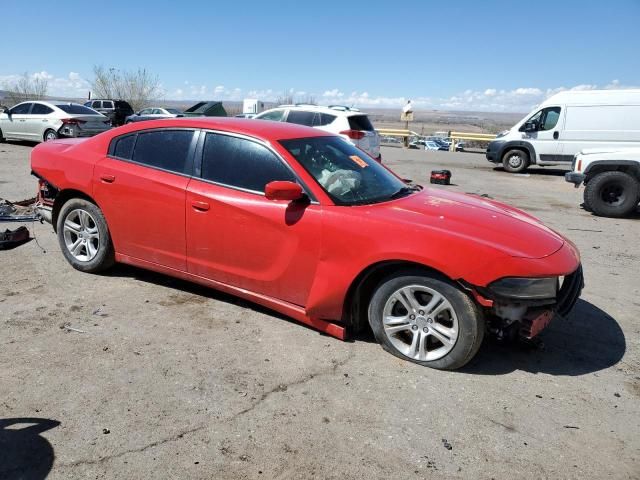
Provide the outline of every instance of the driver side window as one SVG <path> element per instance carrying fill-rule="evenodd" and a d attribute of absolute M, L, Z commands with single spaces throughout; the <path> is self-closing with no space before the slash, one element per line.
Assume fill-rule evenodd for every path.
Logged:
<path fill-rule="evenodd" d="M 542 112 L 542 117 L 540 125 L 539 130 L 544 131 L 551 130 L 555 128 L 558 122 L 560 115 L 561 107 L 551 107 L 549 108 L 545 108 Z"/>
<path fill-rule="evenodd" d="M 556 127 L 560 116 L 561 107 L 547 107 L 537 112 L 524 123 L 520 129 L 520 131 L 546 131 L 551 130 Z"/>
<path fill-rule="evenodd" d="M 11 113 L 12 115 L 19 114 L 28 114 L 31 107 L 32 103 L 24 103 L 16 106 L 11 109 Z"/>

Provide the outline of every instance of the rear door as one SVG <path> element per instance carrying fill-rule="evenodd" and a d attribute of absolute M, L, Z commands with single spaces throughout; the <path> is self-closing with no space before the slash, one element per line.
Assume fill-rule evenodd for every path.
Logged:
<path fill-rule="evenodd" d="M 297 177 L 281 158 L 265 145 L 249 138 L 221 133 L 207 132 L 204 137 L 201 169 L 188 186 L 186 199 L 188 272 L 301 306 L 306 303 L 319 259 L 321 240 L 321 206 L 314 201 L 304 202 L 273 201 L 266 199 L 263 192 L 266 184 L 275 180 L 298 181 Z"/>
<path fill-rule="evenodd" d="M 110 229 L 116 252 L 149 262 L 182 271 L 186 270 L 185 201 L 186 187 L 192 173 L 196 139 L 196 132 L 192 129 L 172 129 L 149 130 L 117 137 L 111 143 L 108 154 L 96 164 L 94 171 L 94 196 L 104 213 Z"/>
<path fill-rule="evenodd" d="M 55 120 L 51 115 L 54 111 L 53 109 L 46 105 L 39 103 L 34 103 L 30 113 L 29 118 L 26 123 L 26 132 L 31 140 L 38 141 L 42 141 L 45 130 L 49 128 L 56 130 L 56 125 L 53 124 Z"/>

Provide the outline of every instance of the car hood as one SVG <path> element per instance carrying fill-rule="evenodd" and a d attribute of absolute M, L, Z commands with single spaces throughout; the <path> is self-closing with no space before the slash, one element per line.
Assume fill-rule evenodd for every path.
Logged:
<path fill-rule="evenodd" d="M 617 148 L 595 148 L 585 149 L 581 150 L 580 154 L 584 156 L 585 155 L 612 155 L 617 156 L 621 159 L 626 159 L 630 158 L 635 159 L 640 159 L 640 148 Z"/>
<path fill-rule="evenodd" d="M 440 189 L 425 188 L 424 190 L 401 199 L 370 206 L 370 213 L 385 218 L 390 222 L 397 221 L 408 224 L 409 227 L 441 231 L 442 234 L 462 237 L 469 241 L 486 245 L 514 257 L 527 258 L 543 258 L 556 252 L 562 247 L 565 241 L 563 237 L 544 225 L 536 218 L 511 206 L 475 195 L 447 192 Z"/>

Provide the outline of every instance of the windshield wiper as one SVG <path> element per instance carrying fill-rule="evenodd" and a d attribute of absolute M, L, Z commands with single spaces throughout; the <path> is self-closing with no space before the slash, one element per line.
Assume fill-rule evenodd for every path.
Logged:
<path fill-rule="evenodd" d="M 397 191 L 388 198 L 390 199 L 396 199 L 404 197 L 418 190 L 418 188 L 409 186 L 404 186 L 406 187 L 402 187 Z"/>

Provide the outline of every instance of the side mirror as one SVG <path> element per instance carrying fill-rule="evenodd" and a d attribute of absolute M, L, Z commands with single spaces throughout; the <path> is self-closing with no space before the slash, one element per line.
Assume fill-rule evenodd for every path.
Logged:
<path fill-rule="evenodd" d="M 303 198 L 304 194 L 302 187 L 298 184 L 290 181 L 272 181 L 265 186 L 265 197 L 270 200 L 277 200 L 294 201 Z"/>
<path fill-rule="evenodd" d="M 10 112 L 10 107 L 0 106 L 0 113 L 4 113 L 9 114 Z"/>
<path fill-rule="evenodd" d="M 522 128 L 522 131 L 527 132 L 533 132 L 537 131 L 537 124 L 533 122 L 528 122 L 524 124 Z"/>

